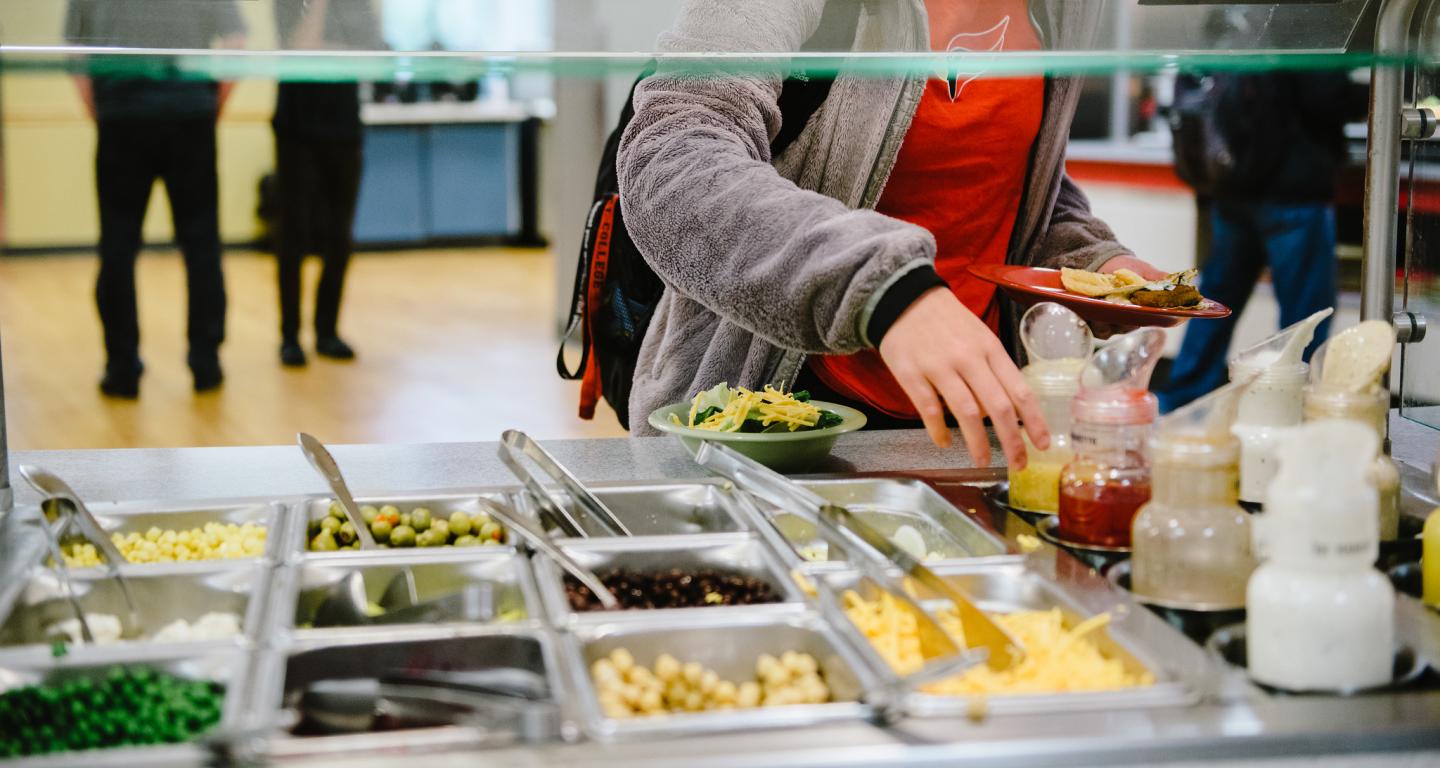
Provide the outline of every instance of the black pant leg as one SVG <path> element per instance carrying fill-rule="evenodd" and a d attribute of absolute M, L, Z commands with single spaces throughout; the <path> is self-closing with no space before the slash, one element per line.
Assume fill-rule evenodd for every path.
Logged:
<path fill-rule="evenodd" d="M 338 318 L 345 277 L 353 249 L 353 224 L 362 170 L 362 145 L 360 140 L 332 140 L 316 148 L 315 156 L 321 161 L 322 171 L 317 180 L 325 198 L 323 229 L 323 271 L 317 290 L 315 310 L 315 326 L 317 337 L 337 336 Z"/>
<path fill-rule="evenodd" d="M 306 250 L 306 212 L 311 208 L 307 203 L 307 178 L 309 174 L 305 146 L 299 139 L 276 134 L 276 163 L 277 223 L 275 246 L 282 341 L 297 341 L 300 323 L 301 301 L 301 266 Z"/>
<path fill-rule="evenodd" d="M 171 206 L 174 229 L 186 265 L 188 296 L 188 334 L 191 358 L 213 356 L 224 338 L 226 298 L 221 260 L 221 246 L 218 228 L 218 183 L 215 122 L 204 118 L 169 123 L 170 133 L 163 176 Z"/>
<path fill-rule="evenodd" d="M 95 292 L 97 306 L 102 325 L 107 358 L 107 370 L 121 378 L 139 374 L 139 333 L 135 279 L 135 263 L 142 240 L 142 227 L 152 186 L 157 174 L 150 145 L 149 125 L 145 123 L 102 121 L 97 125 L 96 186 L 100 217 L 99 266 Z"/>

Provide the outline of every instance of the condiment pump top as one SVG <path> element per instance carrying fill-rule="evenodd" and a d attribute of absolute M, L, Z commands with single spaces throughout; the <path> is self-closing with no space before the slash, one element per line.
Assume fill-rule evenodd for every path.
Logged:
<path fill-rule="evenodd" d="M 1152 423 L 1158 411 L 1157 399 L 1148 390 L 1149 381 L 1163 349 L 1165 337 L 1163 332 L 1154 328 L 1142 328 L 1118 337 L 1093 354 L 1082 371 L 1080 379 L 1080 392 L 1073 403 L 1073 414 L 1076 421 L 1090 424 L 1123 426 Z"/>
<path fill-rule="evenodd" d="M 1093 350 L 1094 338 L 1087 324 L 1071 310 L 1053 302 L 1043 302 L 1030 307 L 1021 320 L 1020 335 L 1029 363 L 1023 371 L 1032 389 L 1039 397 L 1071 398 L 1078 392 L 1080 371 Z"/>
<path fill-rule="evenodd" d="M 1300 321 L 1285 328 L 1257 344 L 1239 352 L 1231 362 L 1232 369 L 1237 372 L 1266 372 L 1262 375 L 1286 377 L 1290 376 L 1301 377 L 1302 383 L 1306 370 L 1306 365 L 1303 361 L 1303 353 L 1314 337 L 1315 331 L 1322 322 L 1333 314 L 1333 308 L 1326 308 Z"/>

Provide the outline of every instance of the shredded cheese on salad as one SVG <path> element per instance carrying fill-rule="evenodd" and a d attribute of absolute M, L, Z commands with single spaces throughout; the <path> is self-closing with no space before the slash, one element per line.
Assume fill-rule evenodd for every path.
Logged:
<path fill-rule="evenodd" d="M 758 392 L 739 387 L 731 389 L 723 382 L 716 387 L 698 394 L 693 398 L 687 419 L 683 422 L 676 414 L 671 414 L 672 423 L 697 429 L 719 432 L 802 430 L 828 426 L 827 420 L 839 421 L 839 417 L 810 404 L 806 393 L 789 394 L 767 385 L 763 391 Z"/>

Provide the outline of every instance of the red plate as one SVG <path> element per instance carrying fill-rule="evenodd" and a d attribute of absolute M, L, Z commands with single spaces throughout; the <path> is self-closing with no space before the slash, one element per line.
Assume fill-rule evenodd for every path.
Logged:
<path fill-rule="evenodd" d="M 1195 307 L 1168 309 L 1119 304 L 1070 292 L 1063 288 L 1059 270 L 1020 266 L 991 264 L 969 267 L 970 272 L 981 279 L 996 284 L 1016 303 L 1025 307 L 1044 301 L 1052 301 L 1068 307 L 1089 323 L 1129 326 L 1174 327 L 1190 319 L 1217 319 L 1230 316 L 1231 309 L 1208 298 Z"/>

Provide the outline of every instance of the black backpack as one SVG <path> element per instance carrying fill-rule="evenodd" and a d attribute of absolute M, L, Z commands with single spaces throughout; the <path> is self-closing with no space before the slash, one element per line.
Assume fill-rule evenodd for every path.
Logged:
<path fill-rule="evenodd" d="M 632 87 L 617 124 L 606 142 L 597 175 L 593 205 L 586 220 L 566 332 L 556 359 L 558 374 L 566 380 L 582 380 L 579 416 L 591 420 L 601 395 L 611 405 L 623 427 L 630 428 L 628 402 L 641 344 L 665 288 L 627 233 L 619 200 L 616 163 L 619 141 L 634 115 Z M 770 146 L 772 159 L 789 147 L 828 97 L 833 80 L 798 76 L 786 78 L 778 103 L 782 118 L 781 128 Z M 826 4 L 819 30 L 803 50 L 847 51 L 851 48 L 863 0 L 831 0 Z M 581 330 L 581 360 L 572 372 L 564 358 L 565 343 Z M 656 71 L 652 61 L 637 79 L 636 84 Z"/>

